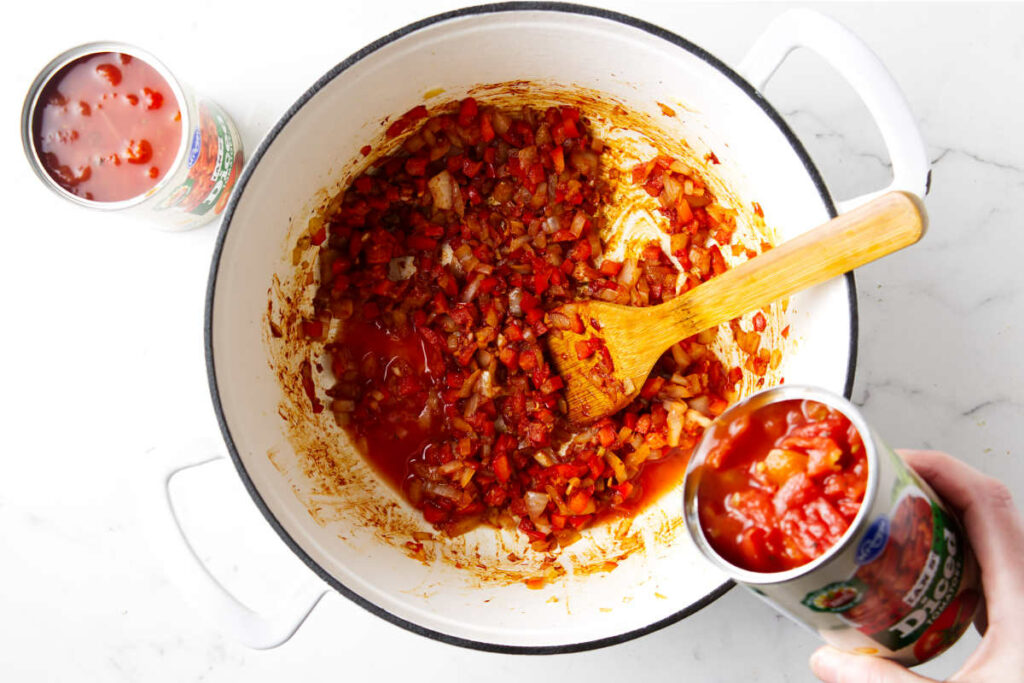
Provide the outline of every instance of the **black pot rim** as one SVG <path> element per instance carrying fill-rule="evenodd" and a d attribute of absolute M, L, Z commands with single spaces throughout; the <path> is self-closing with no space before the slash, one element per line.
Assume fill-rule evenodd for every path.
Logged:
<path fill-rule="evenodd" d="M 751 85 L 730 67 L 697 45 L 665 29 L 621 13 L 588 6 L 558 2 L 504 2 L 472 6 L 438 14 L 407 25 L 367 45 L 332 68 L 292 104 L 263 140 L 244 168 L 226 209 L 212 258 L 205 304 L 204 343 L 209 384 L 216 417 L 229 452 L 245 487 L 266 519 L 285 543 L 310 569 L 335 590 L 370 612 L 404 629 L 448 644 L 490 652 L 516 654 L 559 654 L 586 651 L 629 641 L 675 623 L 707 606 L 729 591 L 735 584 L 730 580 L 674 614 L 640 628 L 612 636 L 576 643 L 548 646 L 520 646 L 472 640 L 425 628 L 390 612 L 357 594 L 326 571 L 301 548 L 272 513 L 260 494 L 242 462 L 227 423 L 217 383 L 213 345 L 213 308 L 218 270 L 224 244 L 237 204 L 256 166 L 281 131 L 304 105 L 338 75 L 377 50 L 417 30 L 452 19 L 492 13 L 524 11 L 547 11 L 589 16 L 617 22 L 649 33 L 693 54 L 724 75 L 751 98 L 783 134 L 799 158 L 817 190 L 830 216 L 837 216 L 836 207 L 820 173 L 802 144 L 775 108 Z M 852 392 L 856 363 L 858 336 L 858 312 L 854 275 L 846 273 L 851 329 L 847 375 L 843 394 L 849 399 Z"/>

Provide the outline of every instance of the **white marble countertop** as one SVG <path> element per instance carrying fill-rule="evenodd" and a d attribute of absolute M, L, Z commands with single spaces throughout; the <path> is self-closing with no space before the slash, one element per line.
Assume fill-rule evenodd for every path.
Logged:
<path fill-rule="evenodd" d="M 75 3 L 57 0 L 8 8 L 0 33 L 0 68 L 3 74 L 0 170 L 7 207 L 0 258 L 3 299 L 2 466 L 0 473 L 0 681 L 395 680 L 440 681 L 621 680 L 783 681 L 812 679 L 805 662 L 818 641 L 739 589 L 688 619 L 635 641 L 593 652 L 537 658 L 468 651 L 416 636 L 379 619 L 335 593 L 327 597 L 290 642 L 272 651 L 250 651 L 216 631 L 186 605 L 146 544 L 148 531 L 136 514 L 132 496 L 142 487 L 136 465 L 151 450 L 186 435 L 218 434 L 207 389 L 202 347 L 202 305 L 216 225 L 183 234 L 161 233 L 128 218 L 88 213 L 56 198 L 31 175 L 16 134 L 22 96 L 39 68 L 68 46 L 107 37 L 143 45 L 199 91 L 216 99 L 234 115 L 249 151 L 300 92 L 331 66 L 366 43 L 415 19 L 458 6 L 455 2 L 310 3 L 300 0 L 269 6 L 183 0 L 171 6 L 134 2 Z M 859 34 L 888 66 L 910 101 L 932 158 L 931 230 L 921 245 L 859 271 L 860 343 L 854 398 L 890 444 L 945 449 L 1022 490 L 1024 474 L 1019 443 L 1024 416 L 1023 232 L 1024 146 L 1018 115 L 1024 108 L 1024 5 L 817 5 Z M 219 577 L 258 607 L 287 599 L 287 587 L 309 573 L 266 526 L 226 462 L 183 477 L 175 492 L 185 525 L 196 530 L 196 546 Z M 880 188 L 890 172 L 880 137 L 850 89 L 813 56 L 797 53 L 770 84 L 767 94 L 806 144 L 838 199 Z M 680 5 L 637 1 L 598 3 L 662 25 L 734 64 L 769 21 L 788 6 L 768 4 Z M 938 677 L 952 673 L 978 640 L 973 632 L 949 653 L 921 670 Z"/>

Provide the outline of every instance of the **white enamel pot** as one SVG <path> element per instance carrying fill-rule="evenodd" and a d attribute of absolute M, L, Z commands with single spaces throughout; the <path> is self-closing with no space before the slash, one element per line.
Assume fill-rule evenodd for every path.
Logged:
<path fill-rule="evenodd" d="M 167 509 L 167 482 L 174 472 L 217 456 L 226 448 L 255 503 L 286 544 L 329 586 L 381 617 L 420 634 L 467 647 L 517 653 L 570 652 L 622 642 L 670 624 L 711 603 L 732 585 L 704 560 L 686 535 L 645 535 L 646 548 L 623 559 L 613 571 L 564 576 L 539 591 L 518 582 L 467 581 L 465 572 L 441 561 L 427 565 L 409 558 L 400 541 L 388 543 L 366 530 L 357 516 L 317 520 L 297 491 L 303 485 L 274 465 L 297 457 L 277 414 L 283 390 L 268 361 L 265 319 L 270 283 L 290 269 L 294 217 L 308 216 L 311 198 L 324 188 L 342 181 L 363 144 L 380 130 L 380 122 L 420 103 L 428 89 L 444 88 L 444 98 L 459 99 L 476 86 L 517 80 L 582 87 L 608 95 L 636 111 L 658 115 L 658 101 L 685 102 L 685 114 L 665 122 L 699 151 L 714 150 L 739 195 L 757 203 L 783 240 L 834 217 L 837 208 L 805 149 L 759 91 L 792 49 L 807 46 L 831 63 L 862 97 L 888 144 L 894 172 L 892 188 L 925 194 L 928 170 L 924 148 L 903 96 L 877 59 L 859 40 L 830 19 L 806 10 L 789 11 L 772 24 L 736 70 L 678 36 L 630 17 L 577 5 L 512 3 L 468 8 L 419 21 L 369 45 L 331 69 L 288 110 L 251 157 L 228 206 L 212 264 L 206 312 L 206 349 L 211 390 L 225 443 L 167 449 L 160 474 L 159 509 L 150 506 L 165 565 L 188 597 L 251 647 L 272 647 L 288 639 L 327 588 L 319 582 L 292 609 L 277 615 L 257 615 L 225 591 L 198 562 Z M 788 320 L 796 344 L 783 363 L 786 381 L 812 384 L 849 395 L 853 378 L 856 343 L 856 296 L 851 275 L 791 298 Z M 681 496 L 669 493 L 656 513 L 681 522 Z M 378 482 L 376 494 L 402 504 L 394 493 Z M 842 205 L 842 209 L 868 199 L 863 196 Z"/>

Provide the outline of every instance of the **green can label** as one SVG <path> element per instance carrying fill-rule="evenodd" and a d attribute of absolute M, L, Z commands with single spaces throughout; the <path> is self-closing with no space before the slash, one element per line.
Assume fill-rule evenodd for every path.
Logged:
<path fill-rule="evenodd" d="M 865 593 L 865 586 L 855 579 L 848 581 L 833 583 L 819 590 L 808 594 L 802 601 L 805 606 L 816 612 L 828 612 L 837 613 L 844 612 L 859 604 L 863 601 Z"/>
<path fill-rule="evenodd" d="M 924 551 L 918 550 L 920 543 L 911 538 L 903 550 L 912 554 L 911 559 L 921 568 L 908 591 L 900 591 L 906 579 L 899 575 L 871 589 L 872 593 L 885 594 L 877 605 L 870 606 L 861 614 L 855 610 L 847 615 L 855 621 L 865 621 L 860 626 L 860 630 L 891 650 L 898 650 L 916 641 L 928 627 L 949 605 L 957 594 L 963 573 L 964 559 L 960 531 L 954 527 L 954 523 L 942 509 L 924 498 L 914 495 L 903 499 L 895 511 L 897 515 L 903 506 L 918 508 L 918 513 L 924 509 L 921 500 L 928 508 L 932 522 L 931 543 Z M 891 564 L 871 574 L 872 578 L 886 581 L 885 571 Z M 888 549 L 875 562 L 884 562 Z M 900 553 L 900 548 L 893 547 L 893 552 Z M 869 565 L 858 570 L 858 576 Z M 892 621 L 883 627 L 881 621 Z M 903 561 L 903 567 L 910 563 Z"/>
<path fill-rule="evenodd" d="M 894 506 L 891 516 L 880 516 L 871 522 L 857 551 L 858 564 L 853 574 L 846 581 L 832 583 L 805 596 L 802 603 L 814 612 L 836 612 L 850 625 L 891 651 L 897 651 L 916 643 L 947 610 L 959 593 L 965 565 L 965 552 L 962 532 L 957 522 L 917 486 L 912 474 L 905 472 L 895 483 L 893 492 Z M 967 625 L 959 623 L 953 626 L 957 633 L 944 633 L 943 638 L 955 640 Z"/>
<path fill-rule="evenodd" d="M 236 145 L 232 125 L 224 112 L 214 103 L 204 100 L 198 103 L 198 124 L 193 133 L 187 160 L 188 172 L 187 179 L 156 208 L 160 210 L 174 209 L 197 216 L 203 216 L 211 211 L 215 214 L 221 213 L 226 205 L 227 199 L 242 167 L 243 155 Z"/>

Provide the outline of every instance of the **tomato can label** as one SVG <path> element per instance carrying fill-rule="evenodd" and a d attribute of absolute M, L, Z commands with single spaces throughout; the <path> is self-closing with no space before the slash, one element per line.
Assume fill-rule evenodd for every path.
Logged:
<path fill-rule="evenodd" d="M 139 48 L 121 43 L 102 42 L 78 46 L 59 55 L 39 73 L 29 90 L 22 111 L 22 140 L 27 159 L 39 178 L 51 189 L 65 199 L 93 210 L 125 212 L 156 220 L 166 230 L 187 230 L 208 223 L 225 210 L 229 196 L 242 170 L 244 158 L 240 136 L 230 116 L 220 107 L 208 99 L 198 98 L 157 59 Z M 129 58 L 137 58 L 155 70 L 166 83 L 171 92 L 181 126 L 180 145 L 172 163 L 153 186 L 138 194 L 114 201 L 94 201 L 88 196 L 81 196 L 60 185 L 44 168 L 39 147 L 33 133 L 35 117 L 46 87 L 62 69 L 76 60 L 103 53 L 116 53 Z"/>
<path fill-rule="evenodd" d="M 879 439 L 856 409 L 846 400 L 812 387 L 784 386 L 756 394 L 730 409 L 719 420 L 742 415 L 747 401 L 758 405 L 797 398 L 821 402 L 844 413 L 861 434 L 868 456 L 869 482 L 860 513 L 843 538 L 821 556 L 806 565 L 775 574 L 762 574 L 737 568 L 721 559 L 704 539 L 696 518 L 695 488 L 687 481 L 684 506 L 691 535 L 705 555 L 738 582 L 798 623 L 811 629 L 835 647 L 854 652 L 879 655 L 913 666 L 939 654 L 959 638 L 972 621 L 979 599 L 979 571 L 960 523 L 928 485 Z M 694 460 L 703 456 L 699 445 Z"/>
<path fill-rule="evenodd" d="M 822 589 L 809 592 L 801 602 L 812 611 L 826 611 L 840 615 L 850 625 L 889 651 L 900 651 L 918 641 L 949 607 L 957 595 L 964 577 L 966 544 L 959 523 L 916 484 L 915 477 L 892 452 L 894 470 L 898 473 L 892 495 L 893 515 L 880 515 L 869 524 L 857 547 L 854 557 L 856 569 L 846 581 L 832 583 Z M 828 598 L 822 602 L 823 590 Z"/>
<path fill-rule="evenodd" d="M 172 209 L 202 217 L 212 210 L 216 215 L 221 212 L 242 166 L 242 154 L 236 143 L 232 124 L 226 114 L 215 104 L 207 100 L 200 100 L 198 104 L 198 124 L 193 133 L 187 162 L 188 172 L 182 183 L 155 208 L 161 211 Z"/>

